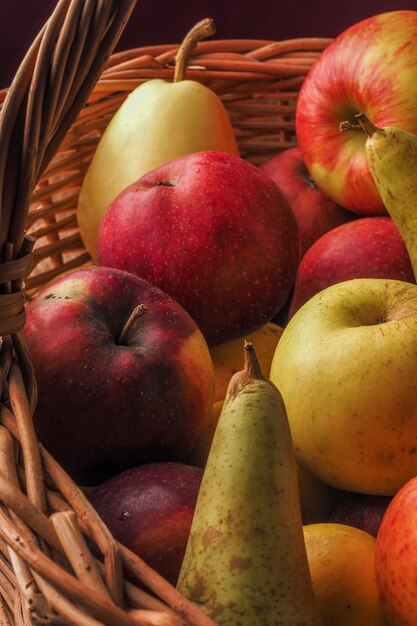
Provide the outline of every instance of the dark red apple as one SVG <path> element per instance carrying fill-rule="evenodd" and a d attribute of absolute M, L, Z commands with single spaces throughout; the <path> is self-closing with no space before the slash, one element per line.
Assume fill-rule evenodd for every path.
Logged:
<path fill-rule="evenodd" d="M 261 165 L 261 169 L 275 181 L 288 200 L 296 218 L 300 234 L 302 255 L 324 233 L 354 218 L 354 214 L 343 208 L 318 189 L 307 169 L 303 159 L 300 147 L 295 147 L 284 150 Z"/>
<path fill-rule="evenodd" d="M 212 361 L 205 339 L 191 317 L 176 301 L 156 287 L 129 273 L 110 268 L 89 267 L 67 274 L 48 286 L 28 305 L 25 337 L 36 375 L 39 397 L 34 417 L 34 423 L 39 440 L 57 459 L 76 481 L 85 485 L 96 484 L 119 472 L 142 463 L 163 460 L 183 461 L 202 435 L 210 418 L 214 391 L 214 374 Z M 131 315 L 135 309 L 137 314 L 133 321 Z"/>
<path fill-rule="evenodd" d="M 188 539 L 203 470 L 186 464 L 169 462 L 147 464 L 130 469 L 108 480 L 92 491 L 88 496 L 92 504 L 111 532 L 114 538 L 138 555 L 172 584 L 176 584 Z"/>
<path fill-rule="evenodd" d="M 97 245 L 98 265 L 114 267 L 131 272 L 158 286 L 177 300 L 189 312 L 211 345 L 243 335 L 269 321 L 283 306 L 293 284 L 300 256 L 300 240 L 296 221 L 288 202 L 272 179 L 257 167 L 238 157 L 222 152 L 206 151 L 185 155 L 150 172 L 119 194 L 109 207 L 101 223 Z"/>
<path fill-rule="evenodd" d="M 357 219 L 339 226 L 325 234 L 311 246 L 304 256 L 299 265 L 289 312 L 289 318 L 308 300 L 314 295 L 332 284 L 356 278 L 387 278 L 415 282 L 410 260 L 405 244 L 394 222 L 388 217 L 369 217 Z"/>
<path fill-rule="evenodd" d="M 392 496 L 372 495 L 349 492 L 344 492 L 340 497 L 335 507 L 330 516 L 328 521 L 338 523 L 350 525 L 365 531 L 376 537 L 383 517 L 388 506 L 392 500 Z"/>

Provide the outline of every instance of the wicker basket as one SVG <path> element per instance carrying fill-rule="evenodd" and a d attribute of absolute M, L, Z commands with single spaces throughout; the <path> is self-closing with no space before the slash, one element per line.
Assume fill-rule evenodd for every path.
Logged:
<path fill-rule="evenodd" d="M 21 332 L 24 325 L 24 302 L 60 273 L 91 262 L 77 230 L 76 207 L 80 185 L 99 138 L 113 114 L 130 91 L 140 83 L 154 77 L 172 80 L 178 45 L 151 46 L 110 55 L 135 1 L 62 0 L 31 47 L 10 89 L 1 92 L 0 159 L 1 217 L 0 228 L 3 257 L 0 267 L 0 379 L 1 383 L 0 426 L 0 625 L 73 624 L 80 626 L 151 624 L 169 625 L 186 624 L 210 626 L 214 624 L 138 557 L 116 542 L 90 506 L 85 496 L 36 439 L 31 418 L 36 401 L 36 383 Z M 193 52 L 186 77 L 205 83 L 221 96 L 232 119 L 242 156 L 257 164 L 282 149 L 295 145 L 294 114 L 298 91 L 310 66 L 330 40 L 314 38 L 283 41 L 211 40 L 199 43 Z M 101 561 L 91 556 L 84 537 L 96 542 L 103 556 Z M 130 584 L 122 573 L 129 573 L 142 580 L 149 593 Z"/>

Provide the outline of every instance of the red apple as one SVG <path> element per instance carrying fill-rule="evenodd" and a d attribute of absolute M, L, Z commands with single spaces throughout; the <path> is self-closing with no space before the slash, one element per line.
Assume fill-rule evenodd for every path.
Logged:
<path fill-rule="evenodd" d="M 328 520 L 330 522 L 348 525 L 361 529 L 376 537 L 383 517 L 388 506 L 392 499 L 392 496 L 375 495 L 349 492 L 342 492 L 337 503 Z"/>
<path fill-rule="evenodd" d="M 273 179 L 287 198 L 294 213 L 299 229 L 301 241 L 301 249 L 302 255 L 324 233 L 354 218 L 354 214 L 344 209 L 323 193 L 317 186 L 311 177 L 304 162 L 301 150 L 298 146 L 284 150 L 261 165 L 261 169 Z"/>
<path fill-rule="evenodd" d="M 320 189 L 339 204 L 361 215 L 384 215 L 386 211 L 369 169 L 365 153 L 366 136 L 361 129 L 341 132 L 339 127 L 344 121 L 357 126 L 355 115 L 362 111 L 377 127 L 392 126 L 417 134 L 417 11 L 399 10 L 380 14 L 356 23 L 338 36 L 323 52 L 310 70 L 299 93 L 296 112 L 296 134 L 308 169 Z"/>
<path fill-rule="evenodd" d="M 417 622 L 417 477 L 409 480 L 394 496 L 383 517 L 376 540 L 375 568 L 377 585 L 384 611 L 391 626 L 414 626 Z"/>
<path fill-rule="evenodd" d="M 108 209 L 101 223 L 97 247 L 99 265 L 114 267 L 131 272 L 158 286 L 173 297 L 189 312 L 211 345 L 226 341 L 262 326 L 278 312 L 285 302 L 294 281 L 300 255 L 300 243 L 297 224 L 289 204 L 275 183 L 257 167 L 238 157 L 223 152 L 205 151 L 186 155 L 165 164 L 145 175 L 118 195 Z"/>
<path fill-rule="evenodd" d="M 172 584 L 176 584 L 188 539 L 203 470 L 183 463 L 163 462 L 142 465 L 126 471 L 106 481 L 89 494 L 90 501 L 116 539 L 143 559 Z"/>
<path fill-rule="evenodd" d="M 91 267 L 67 274 L 45 288 L 27 307 L 27 320 L 24 332 L 37 379 L 39 397 L 34 417 L 34 421 L 39 441 L 50 451 L 77 482 L 87 485 L 95 484 L 119 472 L 144 462 L 184 459 L 197 443 L 209 420 L 214 392 L 214 374 L 212 360 L 204 337 L 190 316 L 176 301 L 156 287 L 137 277 L 112 268 Z M 147 306 L 131 325 L 127 322 L 137 305 Z"/>
<path fill-rule="evenodd" d="M 311 246 L 302 259 L 299 266 L 289 313 L 290 318 L 308 300 L 318 292 L 333 284 L 355 278 L 389 278 L 411 282 L 415 282 L 410 260 L 405 244 L 392 218 L 380 216 L 360 218 L 337 227 L 325 234 Z"/>

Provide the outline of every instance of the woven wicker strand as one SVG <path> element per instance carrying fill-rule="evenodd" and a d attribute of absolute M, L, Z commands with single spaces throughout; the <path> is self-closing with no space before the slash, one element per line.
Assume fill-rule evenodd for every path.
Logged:
<path fill-rule="evenodd" d="M 111 625 L 214 626 L 213 622 L 141 559 L 113 538 L 84 494 L 46 450 L 36 440 L 32 420 L 36 399 L 36 382 L 23 336 L 25 298 L 32 298 L 46 283 L 65 271 L 91 263 L 77 229 L 76 208 L 80 186 L 99 139 L 117 108 L 133 88 L 152 77 L 173 80 L 179 44 L 146 47 L 110 54 L 134 6 L 135 0 L 59 0 L 53 14 L 32 44 L 9 90 L 0 91 L 0 241 L 2 256 L 0 266 L 0 523 L 0 624 L 7 626 L 33 626 L 37 624 L 87 626 Z M 318 38 L 276 42 L 261 40 L 203 40 L 194 48 L 187 69 L 187 78 L 201 81 L 219 94 L 230 114 L 242 156 L 258 164 L 277 151 L 295 145 L 294 113 L 299 89 L 310 66 L 331 40 Z M 141 581 L 145 588 L 139 588 L 124 577 L 123 573 Z M 89 546 L 95 545 L 102 558 L 93 557 Z"/>

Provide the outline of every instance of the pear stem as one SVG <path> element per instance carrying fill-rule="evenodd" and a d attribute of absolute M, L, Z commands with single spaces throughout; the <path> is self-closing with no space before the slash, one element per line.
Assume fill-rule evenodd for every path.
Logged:
<path fill-rule="evenodd" d="M 192 51 L 198 42 L 214 34 L 216 31 L 214 20 L 210 18 L 205 18 L 199 22 L 188 32 L 176 54 L 175 61 L 175 68 L 173 81 L 178 82 L 184 79 L 187 64 Z"/>
<path fill-rule="evenodd" d="M 125 324 L 119 337 L 117 343 L 122 346 L 125 342 L 128 334 L 136 320 L 144 315 L 148 312 L 148 307 L 143 304 L 138 304 L 133 310 Z"/>
<path fill-rule="evenodd" d="M 256 354 L 254 347 L 252 343 L 245 340 L 244 345 L 244 369 L 249 379 L 264 379 Z"/>
<path fill-rule="evenodd" d="M 375 132 L 379 130 L 377 126 L 372 123 L 367 116 L 363 113 L 358 113 L 360 114 L 355 115 L 355 117 L 363 130 L 367 133 L 368 136 L 372 136 Z"/>

